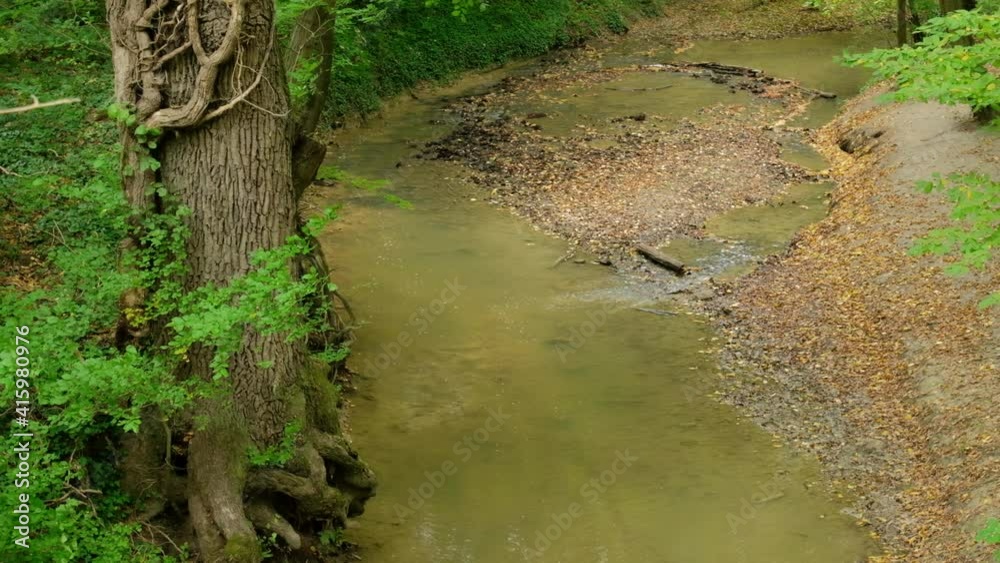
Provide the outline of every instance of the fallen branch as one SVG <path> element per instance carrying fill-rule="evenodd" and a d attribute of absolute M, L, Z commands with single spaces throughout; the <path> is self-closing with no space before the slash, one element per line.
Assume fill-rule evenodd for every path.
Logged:
<path fill-rule="evenodd" d="M 837 94 L 832 92 L 825 91 L 808 88 L 800 86 L 798 88 L 804 92 L 808 93 L 820 98 L 829 99 L 833 99 L 837 98 Z"/>
<path fill-rule="evenodd" d="M 554 262 L 549 268 L 554 268 L 558 266 L 562 263 L 576 255 L 576 248 L 570 250 Z"/>
<path fill-rule="evenodd" d="M 686 266 L 681 261 L 667 255 L 649 246 L 640 244 L 634 248 L 637 252 L 652 262 L 681 276 L 685 275 L 687 272 Z"/>
<path fill-rule="evenodd" d="M 28 105 L 17 107 L 0 109 L 0 115 L 21 113 L 38 109 L 55 106 L 81 102 L 81 98 L 64 98 L 47 102 L 39 102 L 38 97 L 32 96 L 33 103 Z"/>
<path fill-rule="evenodd" d="M 679 62 L 666 65 L 666 66 L 684 70 L 697 69 L 702 69 L 721 74 L 755 77 L 759 77 L 764 75 L 763 71 L 754 68 L 731 65 L 727 65 L 713 62 Z"/>
<path fill-rule="evenodd" d="M 665 85 L 658 87 L 631 88 L 624 88 L 606 87 L 606 89 L 614 91 L 631 92 L 656 91 L 667 89 L 672 87 L 674 85 Z"/>

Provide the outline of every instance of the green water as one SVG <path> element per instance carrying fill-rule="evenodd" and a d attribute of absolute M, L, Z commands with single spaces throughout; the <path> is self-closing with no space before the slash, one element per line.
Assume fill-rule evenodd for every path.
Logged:
<path fill-rule="evenodd" d="M 828 208 L 827 197 L 833 186 L 827 182 L 826 183 L 801 184 L 790 187 L 787 193 L 763 205 L 745 207 L 734 210 L 710 220 L 706 225 L 706 229 L 710 234 L 730 240 L 745 241 L 758 254 L 776 253 L 782 249 L 799 229 L 823 218 Z"/>
<path fill-rule="evenodd" d="M 581 132 L 581 126 L 604 129 L 613 132 L 614 128 L 608 126 L 611 119 L 643 114 L 656 120 L 659 126 L 675 125 L 682 118 L 695 116 L 699 110 L 719 103 L 747 105 L 753 102 L 752 95 L 742 91 L 733 93 L 708 81 L 668 72 L 631 72 L 596 85 L 576 86 L 542 94 L 526 96 L 511 107 L 516 114 L 544 113 L 546 117 L 530 120 L 542 127 L 541 132 L 546 135 L 563 136 Z"/>
<path fill-rule="evenodd" d="M 552 267 L 567 250 L 564 242 L 542 234 L 505 211 L 488 206 L 459 165 L 412 158 L 421 143 L 446 133 L 453 124 L 443 105 L 451 96 L 486 88 L 505 74 L 501 71 L 469 78 L 422 100 L 401 100 L 368 126 L 341 133 L 331 162 L 356 174 L 390 180 L 390 191 L 414 203 L 412 210 L 402 210 L 369 193 L 337 187 L 323 194 L 333 203 L 343 203 L 342 218 L 321 238 L 336 280 L 361 318 L 351 366 L 362 372 L 350 417 L 355 445 L 380 476 L 381 486 L 365 513 L 349 530 L 348 539 L 360 545 L 363 561 L 474 562 L 776 563 L 840 563 L 857 561 L 877 552 L 862 528 L 844 514 L 813 460 L 795 454 L 712 396 L 717 376 L 714 335 L 703 319 L 680 310 L 676 316 L 655 315 L 636 309 L 678 310 L 657 300 L 657 289 L 626 280 L 604 267 L 567 261 Z M 765 248 L 823 213 L 782 217 L 783 205 L 761 207 L 754 216 L 733 215 L 718 219 L 719 250 L 742 236 L 741 249 Z M 645 111 L 654 102 L 624 91 L 601 90 L 614 112 Z M 830 55 L 841 50 L 835 35 L 827 40 Z M 672 115 L 692 111 L 682 103 Z M 704 47 L 725 51 L 723 42 Z M 812 69 L 812 58 L 799 64 Z"/>

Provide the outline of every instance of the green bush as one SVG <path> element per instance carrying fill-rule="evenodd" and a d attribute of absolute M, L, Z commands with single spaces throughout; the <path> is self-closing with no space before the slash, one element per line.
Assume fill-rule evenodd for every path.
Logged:
<path fill-rule="evenodd" d="M 916 255 L 955 255 L 959 259 L 946 268 L 946 272 L 953 275 L 961 275 L 973 269 L 981 269 L 985 267 L 1000 247 L 1000 184 L 982 173 L 954 174 L 945 178 L 938 175 L 932 180 L 918 183 L 918 187 L 927 193 L 934 191 L 943 191 L 954 206 L 951 215 L 957 226 L 934 230 L 912 247 L 911 252 Z M 980 302 L 982 307 L 1000 305 L 1000 292 L 996 292 Z"/>
<path fill-rule="evenodd" d="M 337 37 L 338 49 L 328 115 L 333 119 L 352 114 L 366 114 L 378 109 L 381 100 L 401 93 L 421 82 L 445 80 L 469 69 L 489 67 L 509 60 L 539 55 L 553 48 L 572 44 L 603 31 L 622 33 L 627 31 L 627 21 L 632 18 L 657 14 L 663 5 L 663 0 L 557 0 L 545 2 L 530 0 L 502 0 L 489 3 L 485 10 L 474 11 L 462 20 L 453 15 L 454 7 L 450 1 L 427 6 L 425 0 L 400 0 L 384 7 L 382 15 L 373 22 L 342 17 L 343 9 L 338 11 Z"/>
<path fill-rule="evenodd" d="M 889 100 L 900 101 L 912 100 L 923 101 L 934 100 L 948 105 L 965 104 L 981 115 L 987 115 L 1000 109 L 1000 58 L 1000 15 L 961 10 L 931 20 L 919 29 L 925 37 L 918 45 L 892 49 L 877 49 L 869 53 L 844 56 L 848 64 L 873 68 L 877 79 L 893 79 L 897 88 L 886 96 Z"/>

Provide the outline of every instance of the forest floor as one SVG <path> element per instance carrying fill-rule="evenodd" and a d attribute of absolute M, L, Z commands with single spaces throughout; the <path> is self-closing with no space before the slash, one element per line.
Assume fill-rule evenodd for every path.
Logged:
<path fill-rule="evenodd" d="M 816 143 L 833 164 L 833 176 L 838 183 L 829 217 L 801 232 L 786 255 L 772 259 L 724 291 L 724 297 L 711 305 L 729 340 L 723 363 L 734 377 L 726 377 L 729 399 L 749 411 L 766 429 L 786 437 L 802 449 L 815 452 L 836 477 L 843 479 L 858 494 L 862 514 L 884 538 L 894 561 L 987 561 L 991 549 L 972 541 L 977 530 L 1000 509 L 1000 442 L 995 398 L 1000 395 L 1000 327 L 996 310 L 979 310 L 978 301 L 1000 286 L 1000 266 L 958 278 L 941 273 L 945 260 L 908 255 L 913 240 L 933 229 L 953 225 L 944 195 L 926 196 L 915 189 L 915 183 L 936 174 L 975 170 L 1000 176 L 1000 138 L 977 129 L 968 110 L 931 104 L 875 105 L 876 90 L 852 102 L 847 112 L 817 135 Z M 853 155 L 840 148 L 849 138 Z"/>
<path fill-rule="evenodd" d="M 869 16 L 846 10 L 827 11 L 805 7 L 803 0 L 682 0 L 670 4 L 666 10 L 667 18 L 641 21 L 628 31 L 630 36 L 641 38 L 646 36 L 663 37 L 665 33 L 677 38 L 682 45 L 684 39 L 773 39 L 808 33 L 851 30 L 861 26 L 888 23 L 873 10 L 873 15 Z"/>

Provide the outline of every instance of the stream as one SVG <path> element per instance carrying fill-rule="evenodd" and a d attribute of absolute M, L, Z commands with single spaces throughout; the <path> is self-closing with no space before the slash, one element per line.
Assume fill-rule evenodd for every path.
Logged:
<path fill-rule="evenodd" d="M 559 262 L 567 243 L 543 233 L 504 210 L 491 207 L 458 163 L 412 159 L 422 144 L 446 134 L 456 123 L 445 107 L 457 96 L 486 91 L 506 76 L 545 68 L 539 60 L 509 64 L 499 70 L 470 74 L 429 94 L 393 101 L 377 120 L 339 132 L 329 163 L 357 176 L 388 181 L 386 190 L 412 203 L 412 209 L 401 209 L 378 194 L 342 186 L 325 191 L 326 204 L 343 204 L 339 219 L 321 238 L 334 278 L 360 318 L 351 366 L 359 372 L 350 421 L 355 446 L 380 476 L 379 492 L 347 534 L 365 561 L 437 562 L 836 563 L 860 561 L 879 552 L 868 531 L 843 511 L 851 497 L 845 485 L 825 481 L 814 458 L 794 452 L 715 397 L 718 340 L 706 320 L 663 299 L 663 291 L 591 263 Z M 680 56 L 650 40 L 597 44 L 595 65 L 622 66 L 680 58 L 749 66 L 848 98 L 867 80 L 865 73 L 840 67 L 832 58 L 847 49 L 885 44 L 882 35 L 831 33 L 791 39 L 699 42 Z M 716 239 L 672 243 L 675 252 L 713 272 L 748 269 L 751 256 L 780 250 L 797 229 L 824 216 L 826 185 L 793 186 L 783 203 L 737 210 L 712 220 L 707 227 Z M 607 126 L 608 118 L 642 111 L 681 118 L 715 102 L 755 103 L 714 84 L 655 73 L 636 73 L 618 79 L 632 90 L 596 86 L 580 91 L 546 123 L 545 134 L 564 134 L 582 119 L 591 127 Z M 835 115 L 839 101 L 817 100 L 798 124 L 817 127 Z M 788 146 L 788 159 L 819 169 L 825 163 L 805 146 Z M 655 91 L 663 80 L 677 81 L 668 91 Z"/>

